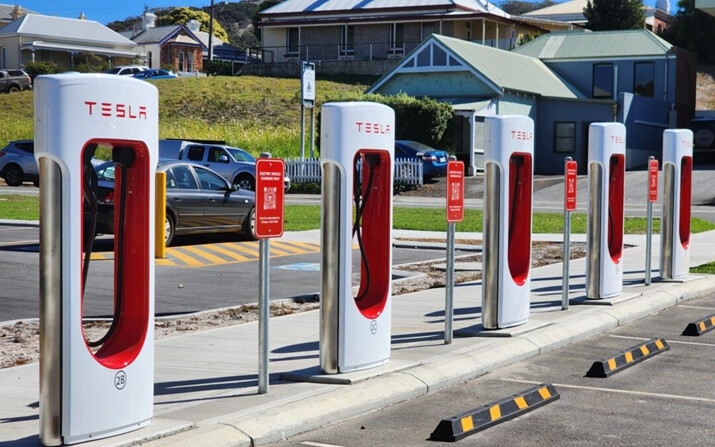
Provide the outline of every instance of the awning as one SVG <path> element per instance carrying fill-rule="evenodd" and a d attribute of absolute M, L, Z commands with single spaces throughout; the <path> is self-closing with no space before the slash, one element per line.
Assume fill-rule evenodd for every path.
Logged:
<path fill-rule="evenodd" d="M 22 50 L 41 50 L 60 51 L 74 53 L 79 53 L 83 52 L 103 55 L 108 56 L 124 57 L 133 58 L 137 56 L 143 56 L 144 54 L 126 50 L 122 50 L 108 47 L 103 47 L 78 45 L 56 42 L 36 41 L 31 42 L 26 42 L 22 44 Z"/>

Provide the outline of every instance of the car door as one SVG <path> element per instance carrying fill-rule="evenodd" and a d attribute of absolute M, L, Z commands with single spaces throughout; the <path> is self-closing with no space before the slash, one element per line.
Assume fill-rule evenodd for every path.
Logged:
<path fill-rule="evenodd" d="M 204 166 L 208 167 L 216 172 L 226 180 L 231 181 L 230 177 L 233 169 L 231 162 L 231 157 L 225 148 L 217 146 L 211 146 L 207 148 L 206 159 Z"/>
<path fill-rule="evenodd" d="M 243 222 L 250 206 L 250 200 L 243 194 L 241 194 L 237 191 L 231 191 L 230 186 L 227 181 L 215 173 L 199 166 L 193 167 L 199 182 L 202 193 L 205 198 L 205 205 L 202 226 L 207 227 L 238 228 Z"/>
<path fill-rule="evenodd" d="M 205 200 L 199 187 L 193 172 L 189 166 L 185 165 L 176 165 L 166 170 L 166 193 L 167 207 L 176 218 L 175 226 L 177 235 L 183 231 L 190 231 L 201 226 L 204 212 Z"/>

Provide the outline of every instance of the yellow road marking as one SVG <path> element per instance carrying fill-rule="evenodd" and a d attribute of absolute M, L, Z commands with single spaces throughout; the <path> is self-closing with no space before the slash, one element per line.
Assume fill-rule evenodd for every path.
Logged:
<path fill-rule="evenodd" d="M 648 355 L 650 352 L 646 345 L 642 345 L 640 348 L 641 352 L 645 355 Z"/>
<path fill-rule="evenodd" d="M 205 246 L 205 248 L 215 251 L 233 259 L 237 261 L 243 262 L 253 260 L 250 258 L 248 258 L 239 254 L 226 249 L 219 245 L 212 245 L 214 244 Z"/>
<path fill-rule="evenodd" d="M 192 267 L 197 267 L 205 265 L 198 260 L 191 256 L 187 255 L 175 248 L 168 248 L 167 251 L 167 255 L 176 258 L 185 264 Z"/>
<path fill-rule="evenodd" d="M 463 432 L 465 432 L 473 430 L 474 428 L 472 416 L 471 415 L 461 419 L 462 431 Z"/>
<path fill-rule="evenodd" d="M 113 255 L 112 257 L 108 257 L 103 253 L 92 253 L 90 257 L 91 260 L 104 260 L 113 259 Z"/>
<path fill-rule="evenodd" d="M 629 351 L 625 353 L 625 359 L 627 363 L 629 363 L 633 361 L 633 357 L 631 352 Z"/>
<path fill-rule="evenodd" d="M 539 389 L 539 393 L 543 399 L 547 399 L 551 397 L 550 391 L 545 387 L 543 387 Z"/>
<path fill-rule="evenodd" d="M 308 251 L 294 247 L 284 242 L 282 242 L 272 241 L 271 246 L 275 246 L 283 250 L 286 250 L 296 254 L 301 254 L 308 253 Z"/>
<path fill-rule="evenodd" d="M 498 405 L 494 405 L 489 409 L 491 420 L 493 421 L 500 418 L 501 416 L 500 406 Z"/>
<path fill-rule="evenodd" d="M 236 243 L 225 243 L 224 246 L 234 250 L 254 256 L 256 259 L 259 255 L 259 252 L 257 250 L 253 250 Z"/>
<path fill-rule="evenodd" d="M 186 246 L 182 248 L 207 260 L 215 264 L 223 264 L 227 262 L 227 260 L 223 258 L 219 257 L 208 252 L 203 249 L 204 246 L 200 247 L 192 246 Z"/>
<path fill-rule="evenodd" d="M 320 251 L 320 244 L 318 243 L 309 243 L 297 241 L 293 241 L 295 242 L 290 242 L 294 245 L 300 246 L 310 250 L 311 252 L 315 252 Z"/>
<path fill-rule="evenodd" d="M 613 358 L 608 360 L 608 364 L 609 370 L 612 370 L 616 368 L 616 363 L 615 358 Z"/>
<path fill-rule="evenodd" d="M 155 261 L 156 265 L 169 266 L 177 266 L 178 264 L 167 258 L 163 258 L 159 259 L 156 259 Z"/>
<path fill-rule="evenodd" d="M 514 400 L 519 409 L 524 409 L 528 407 L 528 405 L 523 396 L 520 396 L 516 398 Z"/>

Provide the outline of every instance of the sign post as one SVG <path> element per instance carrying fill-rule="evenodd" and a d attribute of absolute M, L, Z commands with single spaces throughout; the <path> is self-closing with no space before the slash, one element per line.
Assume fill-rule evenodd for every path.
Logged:
<path fill-rule="evenodd" d="M 652 213 L 653 203 L 657 201 L 658 168 L 659 170 L 658 161 L 652 156 L 649 157 L 648 172 L 648 190 L 647 213 L 647 228 L 646 249 L 645 272 L 645 285 L 651 285 L 651 261 L 652 239 Z"/>
<path fill-rule="evenodd" d="M 305 108 L 311 109 L 311 143 L 310 156 L 313 157 L 314 153 L 314 118 L 315 90 L 315 63 L 303 62 L 301 74 L 301 136 L 300 157 L 303 161 L 305 157 Z"/>
<path fill-rule="evenodd" d="M 447 250 L 445 312 L 445 344 L 451 344 L 453 337 L 453 316 L 454 268 L 455 246 L 455 223 L 463 221 L 464 211 L 464 163 L 461 161 L 449 161 L 447 169 Z"/>
<path fill-rule="evenodd" d="M 565 162 L 565 188 L 564 217 L 563 268 L 562 305 L 562 310 L 567 310 L 569 307 L 569 286 L 570 243 L 571 221 L 571 212 L 576 210 L 577 182 L 577 162 L 573 161 L 571 157 L 566 157 Z"/>
<path fill-rule="evenodd" d="M 284 163 L 282 159 L 261 158 L 256 161 L 256 191 L 255 214 L 255 234 L 259 239 L 259 366 L 258 389 L 259 395 L 268 393 L 269 371 L 268 363 L 269 343 L 269 260 L 270 238 L 281 237 L 283 233 L 284 189 Z"/>

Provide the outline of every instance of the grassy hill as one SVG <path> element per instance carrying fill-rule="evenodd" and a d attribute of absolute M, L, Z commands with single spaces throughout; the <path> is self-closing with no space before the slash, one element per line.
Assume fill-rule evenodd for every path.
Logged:
<path fill-rule="evenodd" d="M 204 139 L 225 140 L 228 144 L 243 148 L 256 155 L 264 151 L 271 152 L 274 156 L 285 157 L 299 156 L 300 143 L 300 80 L 291 79 L 243 76 L 239 77 L 219 77 L 185 78 L 153 81 L 159 90 L 159 138 Z M 0 148 L 5 146 L 9 140 L 33 138 L 33 108 L 34 92 L 23 92 L 18 94 L 0 95 Z M 357 84 L 347 84 L 318 80 L 316 89 L 318 103 L 344 92 L 362 91 L 368 86 Z"/>

